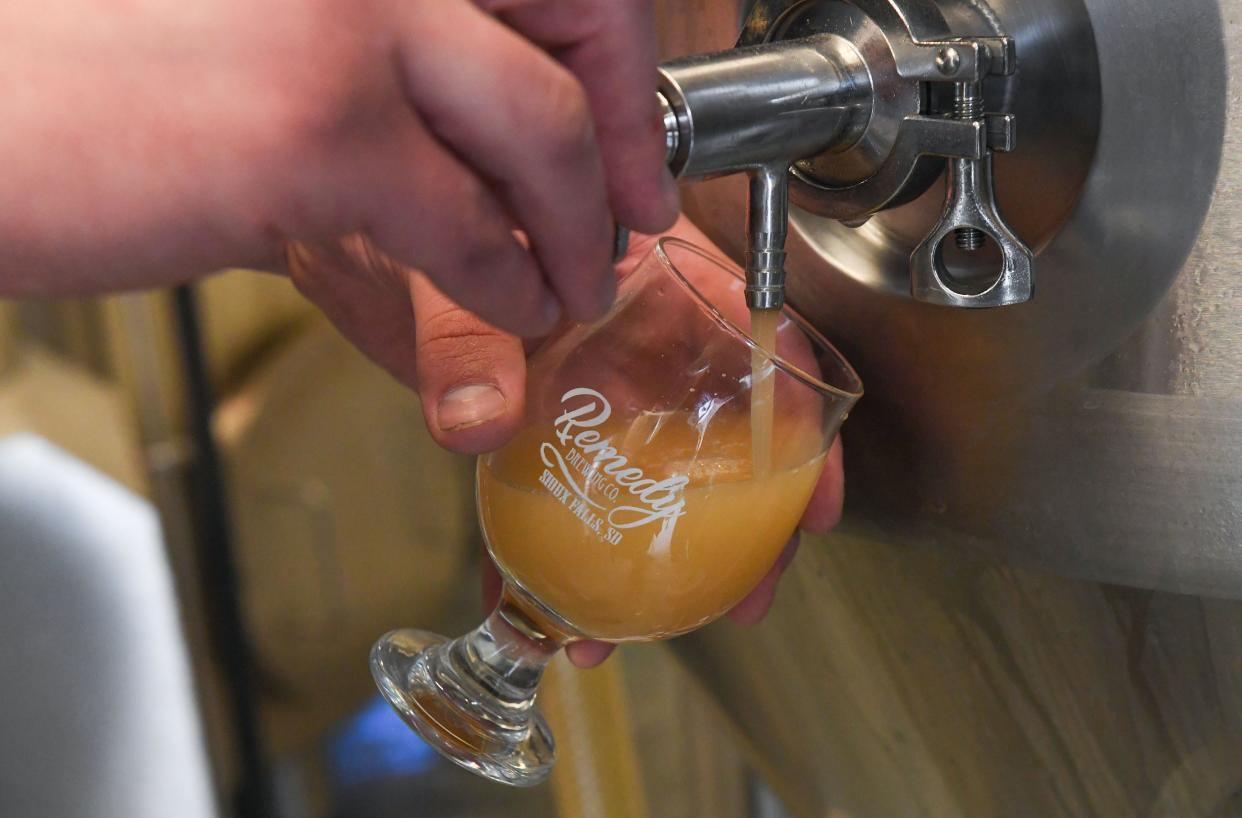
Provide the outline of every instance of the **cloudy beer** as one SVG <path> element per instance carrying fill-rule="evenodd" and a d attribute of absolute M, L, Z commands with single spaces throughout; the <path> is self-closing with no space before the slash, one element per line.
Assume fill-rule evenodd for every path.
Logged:
<path fill-rule="evenodd" d="M 796 430 L 778 439 L 776 464 L 758 475 L 753 467 L 750 417 L 745 412 L 722 412 L 708 418 L 691 412 L 648 413 L 622 419 L 615 416 L 607 399 L 599 392 L 586 388 L 569 390 L 553 423 L 528 426 L 500 452 L 479 463 L 478 494 L 482 524 L 493 557 L 518 589 L 535 598 L 582 635 L 614 641 L 666 637 L 694 629 L 740 601 L 770 569 L 793 531 L 818 479 L 824 459 L 821 447 L 805 439 L 799 453 Z"/>

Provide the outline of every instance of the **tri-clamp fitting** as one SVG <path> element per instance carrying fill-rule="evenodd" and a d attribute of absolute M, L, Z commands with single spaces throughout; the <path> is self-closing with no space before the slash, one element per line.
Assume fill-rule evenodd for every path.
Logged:
<path fill-rule="evenodd" d="M 955 37 L 938 5 L 930 0 L 757 0 L 736 49 L 672 61 L 662 65 L 658 96 L 663 111 L 669 167 L 679 176 L 698 179 L 743 171 L 751 176 L 746 267 L 748 304 L 754 308 L 775 309 L 784 302 L 784 266 L 789 200 L 818 215 L 859 226 L 876 213 L 918 198 L 940 175 L 948 158 L 948 194 L 942 219 L 910 256 L 911 294 L 920 300 L 958 307 L 993 307 L 1019 303 L 1033 296 L 1032 252 L 1003 220 L 995 203 L 991 153 L 1014 148 L 1015 118 L 983 111 L 982 82 L 990 75 L 1010 75 L 1017 69 L 1014 42 L 1003 34 Z M 945 265 L 943 248 L 950 235 L 964 252 L 976 251 L 987 239 L 997 242 L 1003 262 L 994 280 L 968 288 L 958 282 Z"/>

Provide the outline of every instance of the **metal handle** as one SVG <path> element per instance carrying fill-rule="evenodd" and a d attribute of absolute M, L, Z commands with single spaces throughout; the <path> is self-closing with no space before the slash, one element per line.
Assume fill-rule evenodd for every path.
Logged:
<path fill-rule="evenodd" d="M 911 256 L 912 295 L 920 300 L 954 307 L 983 308 L 1011 305 L 1028 301 L 1033 295 L 1033 253 L 1001 218 L 995 204 L 991 153 L 981 159 L 954 159 L 950 165 L 948 179 L 948 197 L 944 214 L 938 224 Z M 985 235 L 998 244 L 1002 257 L 1001 270 L 994 280 L 981 287 L 972 287 L 952 274 L 943 260 L 942 245 L 955 233 L 960 240 L 967 229 Z M 959 246 L 976 240 L 978 236 L 972 233 Z"/>
<path fill-rule="evenodd" d="M 946 204 L 939 222 L 913 253 L 910 260 L 912 294 L 917 299 L 942 305 L 971 308 L 990 308 L 1022 303 L 1034 297 L 1033 254 L 1002 218 L 996 205 L 993 172 L 993 150 L 1007 151 L 1014 147 L 1012 117 L 987 115 L 984 111 L 980 83 L 970 82 L 955 85 L 953 119 L 983 124 L 986 138 L 985 150 L 980 157 L 958 157 L 951 160 L 948 171 Z M 996 242 L 1002 257 L 1001 268 L 994 277 L 979 282 L 963 280 L 952 273 L 945 262 L 942 248 L 951 233 L 958 248 L 968 253 L 977 252 L 988 239 Z"/>

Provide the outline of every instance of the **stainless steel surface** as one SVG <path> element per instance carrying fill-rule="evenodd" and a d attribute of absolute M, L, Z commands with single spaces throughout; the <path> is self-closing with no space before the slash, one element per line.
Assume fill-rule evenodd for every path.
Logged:
<path fill-rule="evenodd" d="M 1022 71 L 986 90 L 991 107 L 1009 110 L 1022 121 L 1021 150 L 997 157 L 997 199 L 1008 220 L 1039 254 L 1039 292 L 1033 301 L 1001 311 L 961 311 L 921 304 L 906 298 L 906 260 L 945 200 L 944 185 L 853 230 L 796 207 L 789 244 L 790 296 L 856 363 L 869 391 L 846 426 L 847 516 L 840 533 L 805 540 L 764 626 L 745 631 L 715 625 L 674 645 L 740 726 L 795 816 L 867 818 L 1217 818 L 1242 814 L 1242 683 L 1242 602 L 1208 599 L 1213 595 L 1242 598 L 1242 157 L 1238 139 L 1242 113 L 1242 8 L 1237 0 L 994 0 L 990 13 L 1017 44 Z M 661 19 L 668 54 L 716 48 L 734 36 L 737 9 L 705 0 L 669 0 Z M 739 259 L 745 185 L 723 179 L 685 188 L 686 210 Z M 956 30 L 992 25 L 964 4 L 941 5 Z"/>
<path fill-rule="evenodd" d="M 1046 243 L 1074 206 L 1094 150 L 1099 112 L 1098 73 L 1090 23 L 1081 4 L 1052 1 L 1026 12 L 1039 21 L 1039 31 L 1032 31 L 1028 19 L 1024 36 L 1011 38 L 1022 68 L 1011 76 L 1013 55 L 1004 50 L 996 74 L 983 83 L 987 109 L 1008 111 L 1014 118 L 988 117 L 983 133 L 963 134 L 931 131 L 947 123 L 931 117 L 915 117 L 922 143 L 942 142 L 940 154 L 980 159 L 988 146 L 997 151 L 1012 147 L 1014 121 L 1022 123 L 1021 149 L 997 162 L 1001 209 L 1014 234 L 1037 249 Z M 938 220 L 948 196 L 928 189 L 942 172 L 943 162 L 925 157 L 916 170 L 920 180 L 905 187 L 910 193 L 894 203 L 905 204 L 919 196 L 916 206 L 887 210 L 858 231 L 828 220 L 834 217 L 857 225 L 856 208 L 843 214 L 840 203 L 812 185 L 794 184 L 793 201 L 808 213 L 796 214 L 817 247 L 839 265 L 872 286 L 901 294 L 912 293 L 906 259 Z M 943 2 L 936 4 L 943 21 L 937 25 L 927 14 L 920 18 L 922 37 L 933 37 L 945 25 L 954 32 L 990 43 L 1002 31 L 1009 35 L 1014 16 L 997 14 L 990 5 L 979 2 Z M 884 59 L 888 40 L 865 26 L 855 25 L 852 35 L 869 63 Z M 801 17 L 816 26 L 847 16 L 839 9 L 853 7 L 851 3 L 821 2 L 802 5 Z M 996 276 L 1001 259 L 990 254 L 962 261 L 964 277 Z M 1038 203 L 1028 201 L 1020 208 L 1010 204 L 1009 190 L 1038 186 L 1041 191 Z M 944 45 L 939 51 L 961 53 L 959 46 Z M 894 188 L 888 181 L 880 189 Z"/>
<path fill-rule="evenodd" d="M 1013 117 L 986 115 L 981 82 L 990 76 L 1009 77 L 1017 71 L 1016 45 L 978 3 L 970 5 L 984 25 L 967 21 L 972 37 L 957 37 L 944 12 L 934 4 L 920 1 L 866 0 L 811 2 L 804 0 L 762 0 L 751 12 L 750 20 L 773 20 L 761 36 L 762 25 L 748 21 L 741 39 L 800 36 L 809 31 L 829 31 L 859 44 L 883 98 L 895 100 L 873 119 L 866 144 L 840 158 L 824 156 L 795 165 L 803 204 L 818 213 L 857 226 L 879 211 L 907 202 L 926 190 L 939 166 L 931 157 L 946 156 L 957 171 L 947 176 L 948 193 L 943 212 L 932 232 L 909 257 L 910 293 L 917 299 L 946 306 L 980 308 L 1007 306 L 1029 300 L 1032 294 L 1032 254 L 991 203 L 991 150 L 1012 146 Z M 1000 264 L 975 264 L 958 275 L 943 260 L 939 246 L 950 232 L 960 237 L 957 245 L 977 249 L 984 233 L 998 245 Z M 940 84 L 952 80 L 951 111 L 936 113 L 936 99 L 946 97 Z"/>
<path fill-rule="evenodd" d="M 846 529 L 905 545 L 956 546 L 1063 574 L 1185 592 L 1242 597 L 1242 277 L 1239 272 L 1242 159 L 1235 146 L 1242 96 L 1228 82 L 1242 59 L 1242 29 L 1214 0 L 1170 4 L 1154 0 L 994 0 L 984 16 L 946 3 L 942 8 L 955 27 L 997 25 L 1015 39 L 1023 70 L 987 91 L 1023 122 L 1021 150 L 996 157 L 998 201 L 1013 227 L 1038 252 L 1039 294 L 1032 302 L 1000 311 L 953 311 L 902 297 L 908 285 L 907 259 L 945 198 L 942 185 L 854 230 L 795 207 L 789 246 L 789 298 L 852 358 L 870 389 L 845 430 L 850 474 Z M 735 258 L 743 255 L 745 185 L 727 178 L 685 187 L 686 210 Z M 737 11 L 726 4 L 697 4 L 694 25 L 681 25 L 670 5 L 664 13 L 668 54 L 719 48 Z"/>
<path fill-rule="evenodd" d="M 799 161 L 795 166 L 797 203 L 822 216 L 854 223 L 919 196 L 935 179 L 942 164 L 935 156 L 980 157 L 987 151 L 985 128 L 947 116 L 953 98 L 937 89 L 951 89 L 955 82 L 980 81 L 991 74 L 1012 75 L 1016 63 L 1012 42 L 1000 36 L 1000 29 L 980 31 L 978 24 L 968 22 L 969 29 L 954 31 L 941 8 L 926 0 L 761 0 L 752 8 L 738 43 L 743 44 L 831 33 L 853 44 L 868 68 L 875 97 L 873 117 L 864 136 L 849 148 Z"/>
<path fill-rule="evenodd" d="M 981 86 L 977 83 L 957 83 L 954 100 L 954 112 L 955 118 L 973 121 L 986 117 Z M 980 249 L 986 241 L 986 235 L 982 230 L 972 227 L 958 227 L 954 231 L 956 245 L 960 250 L 973 251 Z M 946 72 L 950 70 L 956 55 L 955 49 L 947 48 L 941 51 Z M 948 184 L 950 194 L 949 201 L 952 202 L 957 186 L 953 184 Z M 989 182 L 988 191 L 989 200 L 995 195 L 992 186 Z M 937 65 L 941 66 L 942 60 L 938 56 Z"/>
<path fill-rule="evenodd" d="M 947 197 L 942 219 L 911 255 L 912 291 L 916 299 L 947 306 L 968 307 L 993 307 L 1014 305 L 1030 300 L 1034 292 L 1033 253 L 1003 220 L 996 205 L 992 155 L 990 151 L 978 159 L 955 158 L 950 161 L 946 178 Z M 954 235 L 956 248 L 974 254 L 990 240 L 994 241 L 1001 256 L 999 269 L 972 270 L 966 277 L 956 275 L 946 262 L 942 246 L 950 234 Z M 981 85 L 977 83 L 956 83 L 953 115 L 955 119 L 977 123 L 987 123 Z M 1007 150 L 1013 147 L 1012 129 L 989 128 L 989 133 L 999 133 L 998 144 Z M 998 116 L 992 120 L 999 124 L 1007 120 Z"/>
<path fill-rule="evenodd" d="M 989 77 L 1009 77 L 1017 71 L 1016 45 L 979 3 L 959 15 L 973 34 L 957 37 L 944 12 L 926 0 L 760 0 L 749 9 L 737 49 L 675 60 L 662 65 L 659 96 L 671 169 L 679 175 L 702 179 L 741 171 L 752 174 L 747 258 L 748 302 L 752 308 L 778 308 L 784 299 L 784 228 L 772 231 L 774 219 L 787 211 L 787 184 L 773 177 L 789 173 L 813 212 L 858 227 L 878 212 L 917 198 L 935 178 L 942 156 L 954 160 L 944 212 L 929 238 L 910 254 L 910 293 L 917 299 L 954 307 L 998 307 L 1028 301 L 1032 292 L 1032 253 L 1003 220 L 993 201 L 991 151 L 1013 148 L 1014 116 L 985 113 L 982 82 Z M 1000 250 L 1000 263 L 959 269 L 944 262 L 939 246 L 951 232 L 959 248 L 975 251 L 989 238 Z"/>
<path fill-rule="evenodd" d="M 797 159 L 851 146 L 861 137 L 872 116 L 872 91 L 867 67 L 849 41 L 833 36 L 819 36 L 793 42 L 767 44 L 671 60 L 660 65 L 660 93 L 675 113 L 681 138 L 672 169 L 678 176 L 701 178 L 746 171 L 777 163 L 787 165 Z"/>
<path fill-rule="evenodd" d="M 836 36 L 814 36 L 791 42 L 765 44 L 666 62 L 660 67 L 660 98 L 673 173 L 699 179 L 743 171 L 751 176 L 746 262 L 747 302 L 754 309 L 779 309 L 785 301 L 785 242 L 788 226 L 788 176 L 791 163 L 800 158 L 850 147 L 862 137 L 872 117 L 872 95 L 868 69 L 850 43 Z"/>
<path fill-rule="evenodd" d="M 666 138 L 666 152 L 665 163 L 671 166 L 674 164 L 681 146 L 680 128 L 676 113 L 665 95 L 657 90 L 657 101 L 660 109 L 662 124 Z"/>
<path fill-rule="evenodd" d="M 951 160 L 946 181 L 948 192 L 945 212 L 940 221 L 911 255 L 912 288 L 915 298 L 929 303 L 958 307 L 996 307 L 1017 304 L 1030 300 L 1034 292 L 1033 253 L 1001 218 L 994 200 L 993 158 L 989 155 L 977 160 L 965 159 Z M 966 276 L 954 272 L 945 261 L 942 244 L 954 233 L 958 249 L 976 252 L 986 244 L 985 236 L 995 243 L 1002 256 L 998 273 L 986 268 L 980 276 L 971 269 Z"/>
<path fill-rule="evenodd" d="M 977 36 L 1001 30 L 1012 34 L 1022 67 L 1014 76 L 992 77 L 983 85 L 987 109 L 1008 111 L 1021 126 L 1021 139 L 1016 152 L 996 158 L 997 201 L 1011 229 L 1037 252 L 1048 244 L 1077 204 L 1095 150 L 1100 112 L 1099 71 L 1092 26 L 1084 6 L 1077 0 L 1046 0 L 1035 7 L 1014 3 L 942 3 L 940 7 L 953 29 Z M 805 235 L 826 261 L 872 287 L 898 294 L 910 293 L 906 259 L 938 221 L 947 197 L 938 184 L 908 206 L 880 213 L 860 230 L 851 230 L 824 218 L 823 206 L 800 185 L 794 185 L 794 201 L 808 213 L 794 213 Z M 1014 147 L 1013 121 L 996 116 L 987 119 L 985 140 L 995 151 Z M 961 261 L 965 278 L 994 274 L 1000 263 L 998 255 L 982 254 Z"/>
<path fill-rule="evenodd" d="M 744 266 L 747 278 L 746 295 L 748 306 L 753 309 L 778 309 L 784 305 L 786 280 L 785 264 L 788 223 L 788 164 L 779 163 L 751 172 L 748 199 L 747 249 Z"/>

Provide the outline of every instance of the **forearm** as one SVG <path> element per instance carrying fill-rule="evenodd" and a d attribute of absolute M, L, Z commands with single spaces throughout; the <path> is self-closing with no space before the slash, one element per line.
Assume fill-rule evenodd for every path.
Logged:
<path fill-rule="evenodd" d="M 647 0 L 518 0 L 484 4 L 472 0 L 45 0 L 0 5 L 0 73 L 8 82 L 0 107 L 0 296 L 83 294 L 168 284 L 228 266 L 271 266 L 279 257 L 282 241 L 320 242 L 363 231 L 394 261 L 426 273 L 449 297 L 502 329 L 539 336 L 564 316 L 585 322 L 597 318 L 616 292 L 610 256 L 614 219 L 639 230 L 658 231 L 673 220 L 677 201 L 656 122 L 654 42 Z M 531 238 L 527 246 L 514 239 L 515 229 Z"/>
<path fill-rule="evenodd" d="M 0 28 L 11 33 L 0 46 L 0 74 L 13 80 L 0 101 L 0 166 L 6 169 L 0 197 L 0 294 L 11 296 L 81 294 L 172 283 L 228 265 L 271 263 L 278 246 L 290 185 L 274 177 L 277 147 L 288 149 L 288 100 L 297 96 L 276 76 L 268 87 L 255 87 L 253 62 L 263 53 L 263 44 L 229 41 L 223 24 L 216 28 L 201 21 L 169 19 L 169 11 L 126 12 L 119 3 L 76 2 L 51 11 L 40 5 L 12 4 L 0 14 Z"/>

